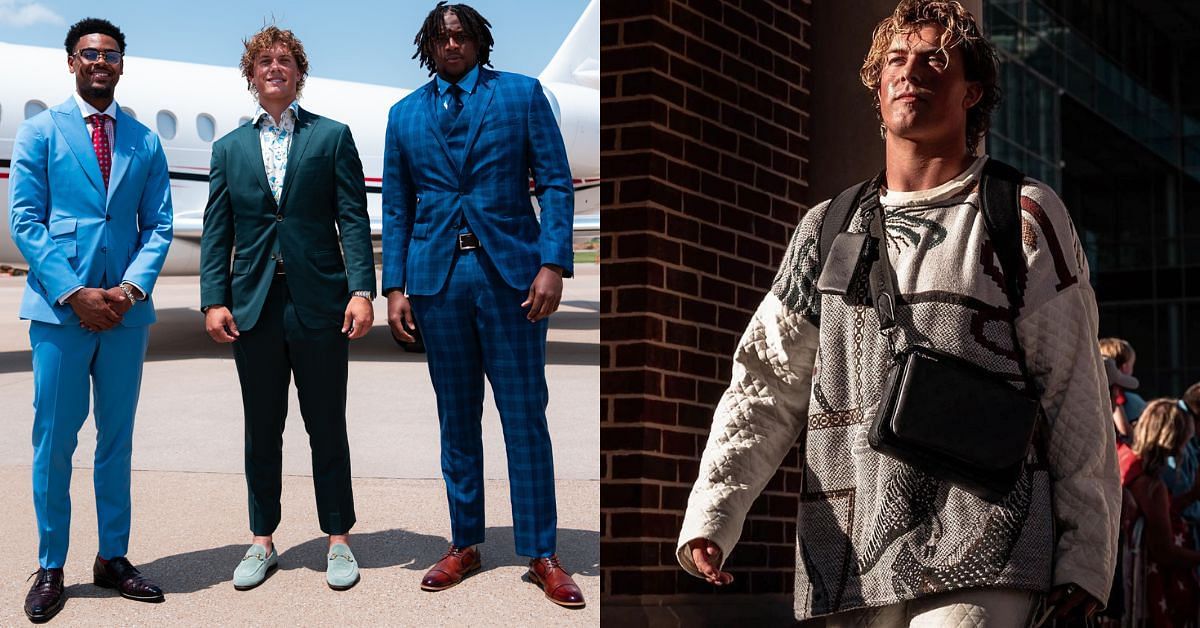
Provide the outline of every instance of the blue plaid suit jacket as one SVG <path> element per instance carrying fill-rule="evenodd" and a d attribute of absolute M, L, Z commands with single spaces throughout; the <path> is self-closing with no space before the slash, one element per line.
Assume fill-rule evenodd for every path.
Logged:
<path fill-rule="evenodd" d="M 561 265 L 567 278 L 573 274 L 572 234 L 574 191 L 562 136 L 540 84 L 535 78 L 480 68 L 478 86 L 460 115 L 470 117 L 466 145 L 461 163 L 452 155 L 435 114 L 435 79 L 415 91 L 391 107 L 386 133 L 383 178 L 383 289 L 403 288 L 409 295 L 433 295 L 444 285 L 454 253 L 460 210 L 506 283 L 516 289 L 527 290 L 543 264 Z M 540 225 L 530 200 L 529 179 L 532 175 L 541 212 Z"/>

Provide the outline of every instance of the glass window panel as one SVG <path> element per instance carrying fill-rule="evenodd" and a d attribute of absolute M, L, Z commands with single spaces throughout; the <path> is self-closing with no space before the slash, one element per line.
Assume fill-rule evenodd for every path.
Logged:
<path fill-rule="evenodd" d="M 211 142 L 214 138 L 216 131 L 216 124 L 214 118 L 208 114 L 199 114 L 196 120 L 197 128 L 197 132 L 201 140 L 205 142 Z"/>
<path fill-rule="evenodd" d="M 163 140 L 171 140 L 175 138 L 177 131 L 177 121 L 174 114 L 166 110 L 162 110 L 157 113 L 156 122 L 158 133 Z"/>
<path fill-rule="evenodd" d="M 45 104 L 36 100 L 29 100 L 24 107 L 24 119 L 28 119 L 46 110 L 47 108 Z"/>

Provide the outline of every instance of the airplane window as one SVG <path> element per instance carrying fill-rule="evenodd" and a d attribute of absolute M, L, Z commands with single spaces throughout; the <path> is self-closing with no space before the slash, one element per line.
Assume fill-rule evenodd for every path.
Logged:
<path fill-rule="evenodd" d="M 158 112 L 156 119 L 158 133 L 163 139 L 168 140 L 175 139 L 177 122 L 175 116 L 170 111 L 162 110 Z"/>
<path fill-rule="evenodd" d="M 34 100 L 30 100 L 25 104 L 24 113 L 25 119 L 28 119 L 47 109 L 47 106 L 42 102 Z"/>
<path fill-rule="evenodd" d="M 196 121 L 198 134 L 201 140 L 207 142 L 211 142 L 215 136 L 216 130 L 216 126 L 214 118 L 207 114 L 198 114 Z"/>
<path fill-rule="evenodd" d="M 126 107 L 121 107 L 122 112 L 136 120 L 137 116 L 136 111 L 130 108 Z"/>

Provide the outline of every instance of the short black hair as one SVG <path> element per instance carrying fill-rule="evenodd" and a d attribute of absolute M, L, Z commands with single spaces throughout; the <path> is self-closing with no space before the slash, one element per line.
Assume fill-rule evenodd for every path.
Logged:
<path fill-rule="evenodd" d="M 449 12 L 457 16 L 462 26 L 464 34 L 477 42 L 477 64 L 491 67 L 490 54 L 494 41 L 490 28 L 490 23 L 473 8 L 465 4 L 448 4 L 446 0 L 442 0 L 427 16 L 413 41 L 417 49 L 412 58 L 419 58 L 421 65 L 429 70 L 430 77 L 436 73 L 436 65 L 428 50 L 433 41 L 442 34 L 444 27 L 444 15 Z"/>
<path fill-rule="evenodd" d="M 116 40 L 120 52 L 124 54 L 126 45 L 125 36 L 119 28 L 105 19 L 88 17 L 78 21 L 70 27 L 64 43 L 67 53 L 72 55 L 75 51 L 75 47 L 83 36 L 91 34 L 100 34 L 109 36 Z"/>

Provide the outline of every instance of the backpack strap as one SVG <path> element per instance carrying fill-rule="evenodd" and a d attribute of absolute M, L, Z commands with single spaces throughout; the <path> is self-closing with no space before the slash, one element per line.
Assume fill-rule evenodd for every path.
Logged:
<path fill-rule="evenodd" d="M 874 178 L 860 182 L 841 192 L 830 203 L 824 215 L 821 227 L 819 246 L 819 268 L 823 269 L 826 260 L 835 238 L 849 227 L 850 221 L 861 201 L 862 192 Z"/>
<path fill-rule="evenodd" d="M 1029 392 L 1040 396 L 1041 392 L 1028 370 L 1027 357 L 1017 335 L 1016 322 L 1024 303 L 1024 292 L 1027 275 L 1021 236 L 1020 193 L 1024 175 L 1011 166 L 989 158 L 982 171 L 980 195 L 984 222 L 1005 278 L 1005 291 L 1010 301 L 1012 341 L 1019 369 Z M 1039 457 L 1044 460 L 1045 451 L 1039 451 Z"/>
<path fill-rule="evenodd" d="M 1005 290 L 1008 294 L 1012 308 L 1014 320 L 1022 308 L 1026 275 L 1025 262 L 1022 249 L 1020 209 L 1020 189 L 1024 176 L 1021 172 L 1001 162 L 989 158 L 983 169 L 981 180 L 981 194 L 983 219 L 1006 280 Z"/>

